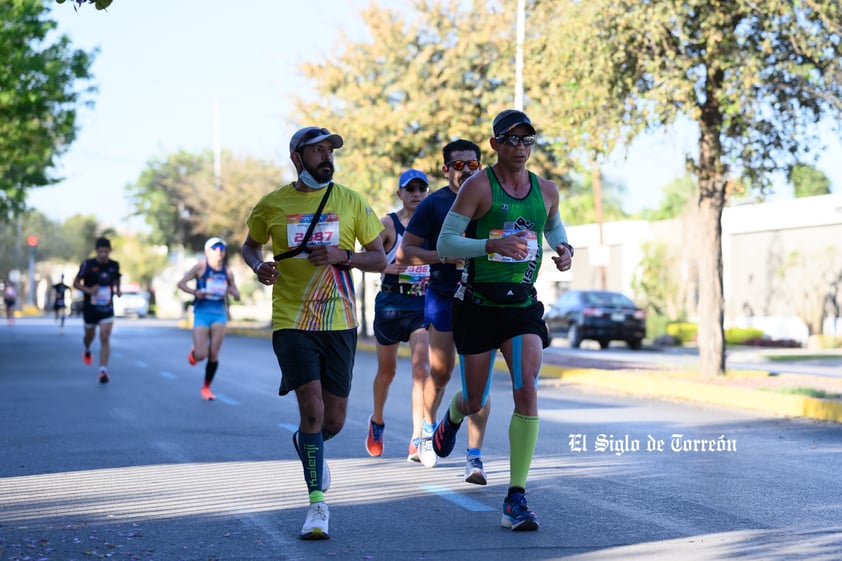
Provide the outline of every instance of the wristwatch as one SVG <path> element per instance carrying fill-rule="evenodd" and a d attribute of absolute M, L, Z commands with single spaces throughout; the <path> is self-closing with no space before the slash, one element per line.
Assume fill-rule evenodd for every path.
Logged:
<path fill-rule="evenodd" d="M 350 264 L 352 260 L 353 256 L 353 252 L 351 250 L 345 249 L 346 254 L 346 258 L 343 262 L 337 263 L 334 266 L 341 270 L 350 270 Z"/>
<path fill-rule="evenodd" d="M 573 246 L 566 242 L 563 242 L 560 244 L 567 248 L 570 253 L 571 257 L 571 259 L 574 255 L 574 250 Z"/>

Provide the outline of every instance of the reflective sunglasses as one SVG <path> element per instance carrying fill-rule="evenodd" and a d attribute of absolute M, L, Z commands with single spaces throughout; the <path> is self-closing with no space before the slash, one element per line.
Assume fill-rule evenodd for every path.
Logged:
<path fill-rule="evenodd" d="M 220 243 L 217 243 L 210 247 L 212 248 L 209 249 L 214 250 L 225 251 L 226 247 L 226 246 Z"/>
<path fill-rule="evenodd" d="M 512 146 L 517 146 L 519 143 L 523 143 L 524 146 L 529 146 L 533 145 L 536 141 L 536 135 L 502 135 L 494 138 L 495 140 L 500 143 L 506 144 Z"/>
<path fill-rule="evenodd" d="M 421 192 L 422 193 L 427 192 L 429 186 L 425 185 L 418 186 L 412 185 L 407 186 L 401 189 L 409 193 Z"/>
<path fill-rule="evenodd" d="M 480 166 L 480 162 L 477 160 L 469 160 L 465 161 L 461 160 L 454 160 L 450 162 L 445 164 L 447 167 L 451 167 L 457 171 L 462 171 L 467 164 L 468 169 L 472 171 L 476 171 Z"/>

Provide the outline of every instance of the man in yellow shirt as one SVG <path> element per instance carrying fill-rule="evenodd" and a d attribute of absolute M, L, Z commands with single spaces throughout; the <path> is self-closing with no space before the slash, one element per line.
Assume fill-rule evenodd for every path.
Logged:
<path fill-rule="evenodd" d="M 343 137 L 324 128 L 305 127 L 294 134 L 290 142 L 290 157 L 298 173 L 298 180 L 262 197 L 247 219 L 248 234 L 241 253 L 262 284 L 273 286 L 273 346 L 282 374 L 279 392 L 282 396 L 294 391 L 298 402 L 300 418 L 299 429 L 292 438 L 302 462 L 311 505 L 300 535 L 301 539 L 327 539 L 329 535 L 329 512 L 323 496 L 329 485 L 329 473 L 324 464 L 324 442 L 339 433 L 344 424 L 357 343 L 357 323 L 354 286 L 350 268 L 379 273 L 386 267 L 386 259 L 380 235 L 383 225 L 359 192 L 333 182 L 335 149 L 343 147 Z M 274 260 L 263 260 L 262 246 L 271 241 Z M 354 252 L 358 241 L 365 252 Z"/>

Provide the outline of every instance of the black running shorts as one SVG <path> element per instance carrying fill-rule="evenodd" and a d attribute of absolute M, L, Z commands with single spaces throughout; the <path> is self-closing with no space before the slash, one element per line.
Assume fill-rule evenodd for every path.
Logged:
<path fill-rule="evenodd" d="M 320 380 L 323 390 L 339 397 L 347 398 L 350 392 L 357 340 L 357 329 L 337 331 L 310 331 L 287 329 L 273 331 L 272 343 L 282 375 L 279 392 L 282 396 L 311 381 Z"/>
<path fill-rule="evenodd" d="M 453 299 L 453 333 L 455 345 L 460 355 L 478 354 L 500 348 L 503 342 L 522 334 L 536 334 L 541 338 L 543 347 L 548 347 L 550 342 L 546 325 L 543 319 L 544 305 L 538 300 L 528 307 L 493 307 L 477 305 L 469 301 Z"/>

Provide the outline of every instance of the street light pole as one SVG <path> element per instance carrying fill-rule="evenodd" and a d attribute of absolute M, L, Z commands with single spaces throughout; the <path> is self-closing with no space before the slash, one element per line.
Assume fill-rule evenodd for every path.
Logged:
<path fill-rule="evenodd" d="M 214 156 L 214 170 L 215 188 L 218 192 L 221 188 L 221 107 L 220 102 L 217 98 L 214 102 L 214 148 L 213 152 Z"/>
<path fill-rule="evenodd" d="M 514 108 L 522 111 L 524 104 L 523 81 L 523 69 L 524 65 L 523 54 L 523 44 L 525 36 L 525 0 L 518 0 L 517 6 L 516 33 L 516 53 L 515 72 L 516 76 Z"/>
<path fill-rule="evenodd" d="M 29 281 L 27 302 L 30 307 L 34 306 L 35 302 L 34 298 L 35 288 L 35 253 L 38 242 L 38 238 L 34 235 L 29 235 L 27 241 L 29 248 L 29 256 L 28 271 Z"/>

